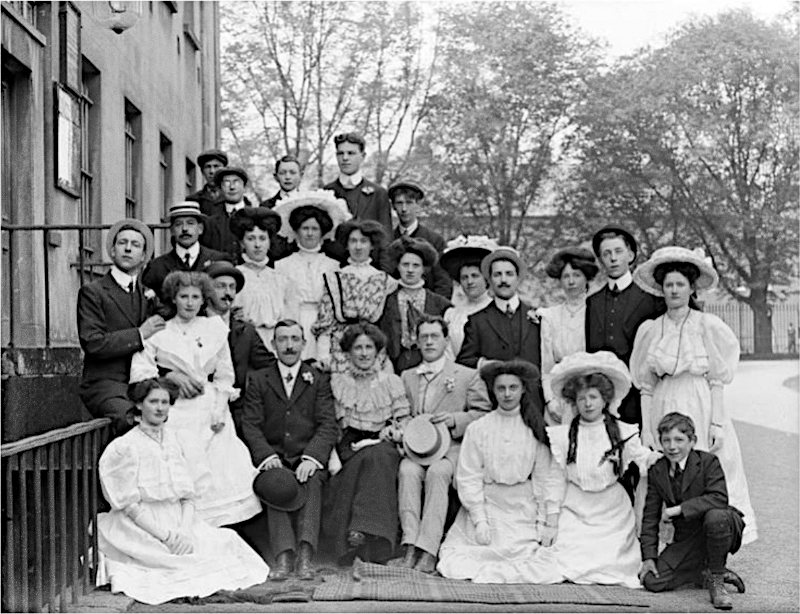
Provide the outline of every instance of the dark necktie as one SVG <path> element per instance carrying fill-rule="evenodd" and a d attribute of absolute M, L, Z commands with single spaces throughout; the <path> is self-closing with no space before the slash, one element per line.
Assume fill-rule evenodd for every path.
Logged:
<path fill-rule="evenodd" d="M 130 301 L 133 308 L 136 309 L 137 305 L 137 298 L 135 289 L 135 285 L 134 281 L 131 281 L 128 286 L 127 289 L 129 296 Z"/>
<path fill-rule="evenodd" d="M 191 269 L 191 258 L 189 253 L 187 252 L 184 257 L 184 262 L 187 269 Z"/>
<path fill-rule="evenodd" d="M 611 296 L 616 297 L 620 294 L 620 290 L 618 285 L 613 283 L 610 287 Z"/>
<path fill-rule="evenodd" d="M 506 308 L 506 316 L 511 320 L 514 316 L 515 312 L 512 308 L 510 304 L 508 304 Z"/>
<path fill-rule="evenodd" d="M 680 466 L 681 465 L 676 465 L 673 474 L 671 478 L 671 484 L 674 496 L 679 503 L 681 501 L 682 487 L 682 483 L 683 471 Z"/>

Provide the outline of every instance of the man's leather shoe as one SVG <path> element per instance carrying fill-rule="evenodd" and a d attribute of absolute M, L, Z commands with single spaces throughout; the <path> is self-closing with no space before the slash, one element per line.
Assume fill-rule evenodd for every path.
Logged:
<path fill-rule="evenodd" d="M 399 565 L 401 567 L 410 569 L 414 567 L 416 555 L 416 548 L 413 544 L 408 544 L 404 546 L 405 549 L 403 558 Z"/>
<path fill-rule="evenodd" d="M 350 530 L 347 535 L 347 542 L 350 547 L 355 548 L 362 546 L 366 543 L 366 535 L 360 531 Z"/>
<path fill-rule="evenodd" d="M 414 568 L 416 570 L 428 574 L 434 573 L 436 566 L 436 557 L 433 555 L 423 550 L 420 555 L 419 559 Z"/>
<path fill-rule="evenodd" d="M 723 576 L 724 583 L 729 584 L 735 587 L 738 593 L 745 593 L 745 585 L 743 581 L 740 576 L 736 573 L 730 570 L 726 570 Z"/>
<path fill-rule="evenodd" d="M 301 542 L 298 551 L 298 556 L 295 568 L 296 576 L 301 580 L 313 580 L 315 577 L 315 570 L 312 563 L 313 548 L 308 542 Z"/>
<path fill-rule="evenodd" d="M 720 573 L 711 575 L 709 582 L 709 590 L 710 598 L 714 608 L 725 610 L 731 610 L 733 607 L 733 602 L 724 585 L 724 574 Z"/>
<path fill-rule="evenodd" d="M 285 581 L 293 571 L 293 554 L 290 550 L 286 550 L 277 555 L 275 564 L 269 574 L 269 579 L 272 581 Z"/>

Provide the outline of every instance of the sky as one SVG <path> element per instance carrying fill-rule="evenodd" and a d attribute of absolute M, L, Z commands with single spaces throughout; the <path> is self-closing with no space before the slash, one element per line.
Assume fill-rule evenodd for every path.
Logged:
<path fill-rule="evenodd" d="M 683 22 L 694 16 L 715 15 L 726 10 L 736 8 L 748 8 L 755 16 L 768 20 L 787 12 L 793 3 L 789 0 L 562 0 L 556 3 L 568 14 L 574 16 L 576 25 L 594 37 L 607 41 L 609 60 L 629 54 L 646 45 L 658 47 L 664 44 L 666 35 Z"/>

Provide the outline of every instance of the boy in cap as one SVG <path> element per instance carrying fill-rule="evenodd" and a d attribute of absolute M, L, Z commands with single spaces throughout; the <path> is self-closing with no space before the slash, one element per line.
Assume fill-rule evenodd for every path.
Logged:
<path fill-rule="evenodd" d="M 440 234 L 419 222 L 418 215 L 425 196 L 423 189 L 417 184 L 411 181 L 399 181 L 390 186 L 388 190 L 389 199 L 398 218 L 398 225 L 394 230 L 393 236 L 395 240 L 404 237 L 408 237 L 427 240 L 435 249 L 440 258 L 445 246 L 444 239 Z M 448 274 L 437 262 L 425 275 L 425 287 L 449 300 L 452 296 L 453 284 Z"/>
<path fill-rule="evenodd" d="M 114 434 L 121 435 L 132 427 L 132 416 L 128 412 L 135 407 L 127 395 L 131 358 L 133 354 L 143 349 L 145 340 L 164 327 L 165 323 L 161 315 L 153 315 L 154 304 L 146 298 L 142 283 L 138 278 L 142 265 L 153 255 L 154 239 L 151 230 L 137 219 L 124 219 L 114 224 L 108 232 L 106 247 L 113 264 L 106 275 L 81 287 L 78 294 L 77 313 L 79 341 L 84 353 L 84 364 L 79 396 L 93 417 L 111 417 Z"/>
<path fill-rule="evenodd" d="M 202 189 L 187 196 L 185 200 L 198 202 L 202 213 L 208 216 L 214 215 L 220 212 L 224 206 L 225 199 L 221 190 L 215 181 L 216 171 L 228 165 L 228 157 L 226 153 L 218 149 L 210 149 L 201 153 L 197 158 L 197 163 L 205 180 L 205 184 Z"/>
<path fill-rule="evenodd" d="M 167 253 L 156 258 L 149 263 L 142 274 L 142 283 L 153 290 L 163 302 L 162 287 L 163 281 L 170 272 L 178 270 L 187 271 L 201 271 L 213 261 L 222 260 L 231 260 L 230 256 L 222 252 L 207 248 L 200 244 L 199 239 L 203 233 L 207 216 L 201 212 L 198 203 L 190 201 L 184 201 L 171 206 L 166 217 L 170 224 L 170 232 L 174 241 L 173 248 Z"/>

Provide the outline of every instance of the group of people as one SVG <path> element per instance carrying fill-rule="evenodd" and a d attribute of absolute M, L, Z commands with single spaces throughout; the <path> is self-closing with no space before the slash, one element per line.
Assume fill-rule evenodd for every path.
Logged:
<path fill-rule="evenodd" d="M 733 607 L 726 583 L 743 592 L 743 581 L 725 566 L 727 555 L 758 536 L 739 446 L 721 391 L 734 375 L 740 351 L 736 337 L 722 321 L 697 309 L 695 292 L 713 287 L 718 275 L 702 255 L 681 247 L 662 247 L 638 268 L 636 239 L 621 226 L 606 226 L 593 235 L 592 248 L 570 247 L 556 251 L 545 270 L 564 293 L 563 303 L 537 310 L 517 293 L 527 267 L 518 251 L 483 236 L 462 236 L 448 242 L 417 219 L 426 193 L 415 181 L 397 181 L 386 190 L 361 176 L 365 141 L 353 133 L 335 137 L 340 176 L 323 190 L 299 191 L 302 168 L 291 155 L 276 162 L 277 195 L 256 207 L 242 198 L 248 175 L 215 149 L 198 157 L 208 185 L 168 211 L 172 248 L 155 259 L 152 231 L 141 220 L 123 219 L 109 230 L 106 248 L 113 265 L 107 275 L 80 288 L 77 326 L 85 357 L 81 397 L 93 415 L 111 417 L 115 436 L 101 456 L 98 473 L 109 510 L 98 517 L 99 581 L 148 604 L 244 587 L 267 580 L 314 579 L 316 554 L 326 545 L 342 565 L 359 558 L 477 582 L 615 584 L 660 592 L 691 581 L 708 587 L 715 608 Z M 608 281 L 590 296 L 588 287 L 602 267 Z M 400 223 L 391 228 L 392 207 Z"/>

